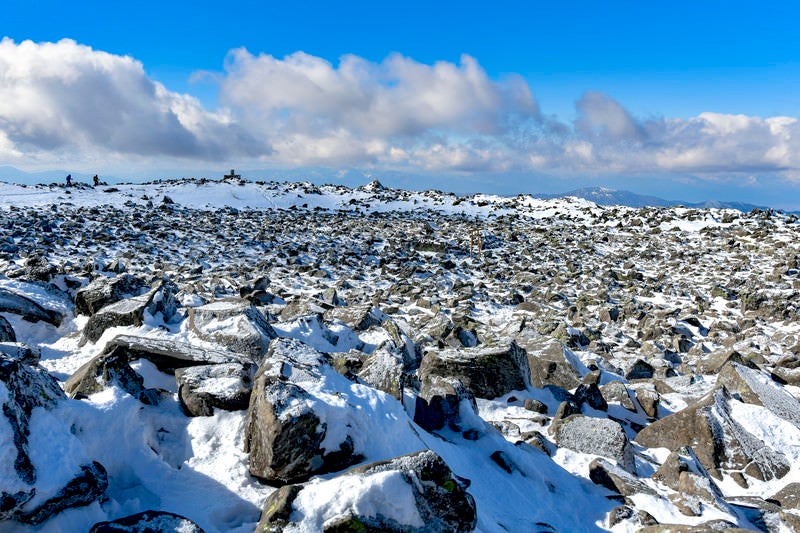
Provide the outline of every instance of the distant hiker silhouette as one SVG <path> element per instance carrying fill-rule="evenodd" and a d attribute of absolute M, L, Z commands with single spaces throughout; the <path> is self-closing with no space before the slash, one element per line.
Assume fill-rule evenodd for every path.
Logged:
<path fill-rule="evenodd" d="M 72 181 L 71 174 L 68 174 L 66 178 L 66 186 L 69 187 L 72 185 Z"/>
<path fill-rule="evenodd" d="M 100 181 L 98 175 L 94 175 L 93 178 L 93 182 L 95 187 L 99 186 L 100 185 Z"/>

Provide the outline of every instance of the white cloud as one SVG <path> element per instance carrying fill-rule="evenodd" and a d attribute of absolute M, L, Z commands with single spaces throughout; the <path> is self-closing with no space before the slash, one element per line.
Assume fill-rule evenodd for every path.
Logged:
<path fill-rule="evenodd" d="M 231 136 L 239 139 L 244 152 L 252 149 L 253 140 L 223 117 L 205 111 L 195 98 L 170 92 L 160 84 L 149 79 L 140 63 L 131 58 L 93 50 L 67 39 L 54 43 L 15 42 L 7 38 L 0 41 L 0 131 L 14 147 L 3 152 L 6 156 L 44 157 L 41 153 L 106 153 L 139 156 L 161 156 L 211 159 L 224 156 L 233 146 L 224 137 Z"/>
<path fill-rule="evenodd" d="M 800 177 L 800 121 L 794 117 L 763 117 L 706 113 L 690 118 L 637 118 L 609 95 L 588 91 L 576 101 L 577 118 L 571 125 L 543 117 L 529 85 L 518 75 L 492 80 L 475 58 L 465 55 L 456 63 L 441 61 L 428 66 L 396 53 L 377 63 L 349 54 L 336 63 L 300 52 L 281 58 L 232 49 L 221 73 L 214 75 L 220 86 L 220 110 L 211 112 L 192 96 L 175 93 L 148 77 L 142 64 L 133 58 L 105 53 L 66 39 L 55 43 L 19 42 L 0 40 L 0 164 L 25 164 L 68 161 L 77 162 L 132 164 L 165 160 L 172 166 L 193 161 L 297 167 L 326 166 L 379 170 L 484 172 L 533 171 L 557 174 L 691 174 L 701 177 L 738 174 L 743 182 L 758 173 L 780 173 L 788 179 Z"/>

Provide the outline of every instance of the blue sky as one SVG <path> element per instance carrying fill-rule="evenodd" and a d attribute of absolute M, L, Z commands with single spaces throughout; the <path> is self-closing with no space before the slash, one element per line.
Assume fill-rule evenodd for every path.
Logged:
<path fill-rule="evenodd" d="M 208 171 L 229 166 L 295 176 L 314 173 L 382 176 L 423 187 L 513 192 L 560 192 L 579 186 L 603 185 L 694 201 L 713 197 L 800 208 L 800 40 L 796 36 L 800 9 L 792 2 L 382 2 L 72 2 L 5 0 L 0 25 L 0 71 L 14 72 L 0 86 L 0 164 L 29 170 L 66 169 L 132 178 Z"/>

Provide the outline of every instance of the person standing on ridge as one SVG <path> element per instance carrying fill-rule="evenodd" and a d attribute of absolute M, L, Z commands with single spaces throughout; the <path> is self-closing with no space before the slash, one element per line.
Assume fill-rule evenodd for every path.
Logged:
<path fill-rule="evenodd" d="M 71 186 L 72 182 L 71 174 L 68 174 L 66 178 L 66 186 L 69 187 Z"/>
<path fill-rule="evenodd" d="M 94 188 L 100 185 L 100 181 L 98 176 L 96 173 L 93 177 Z"/>

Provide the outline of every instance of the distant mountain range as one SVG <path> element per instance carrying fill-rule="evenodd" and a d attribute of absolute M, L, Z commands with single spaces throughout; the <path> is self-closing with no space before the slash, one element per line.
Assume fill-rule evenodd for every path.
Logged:
<path fill-rule="evenodd" d="M 619 205 L 637 208 L 642 207 L 661 207 L 682 206 L 696 208 L 728 208 L 746 212 L 756 209 L 768 209 L 768 207 L 740 202 L 727 202 L 712 200 L 696 203 L 674 200 L 666 200 L 655 196 L 641 195 L 628 191 L 611 189 L 604 187 L 588 187 L 555 194 L 530 194 L 534 197 L 544 199 L 560 198 L 568 196 L 579 197 L 603 206 L 610 206 Z M 0 166 L 0 181 L 23 183 L 28 184 L 62 182 L 68 172 L 59 170 L 54 170 L 38 172 L 26 172 L 10 166 Z M 73 180 L 87 182 L 91 181 L 91 175 L 72 172 Z M 301 181 L 305 179 L 301 173 L 291 173 L 283 177 L 291 181 Z M 112 182 L 118 182 L 116 178 L 104 176 L 103 179 Z M 321 182 L 318 177 L 312 181 Z M 336 181 L 332 179 L 328 182 Z"/>
<path fill-rule="evenodd" d="M 567 196 L 579 197 L 593 202 L 599 205 L 610 206 L 619 205 L 637 208 L 642 207 L 663 207 L 682 206 L 694 208 L 727 208 L 748 212 L 754 209 L 767 209 L 767 207 L 740 202 L 727 202 L 712 200 L 696 203 L 668 200 L 653 196 L 641 195 L 628 191 L 623 191 L 600 187 L 590 187 L 573 190 L 565 193 L 553 194 L 537 194 L 533 196 L 544 199 L 559 198 Z"/>

